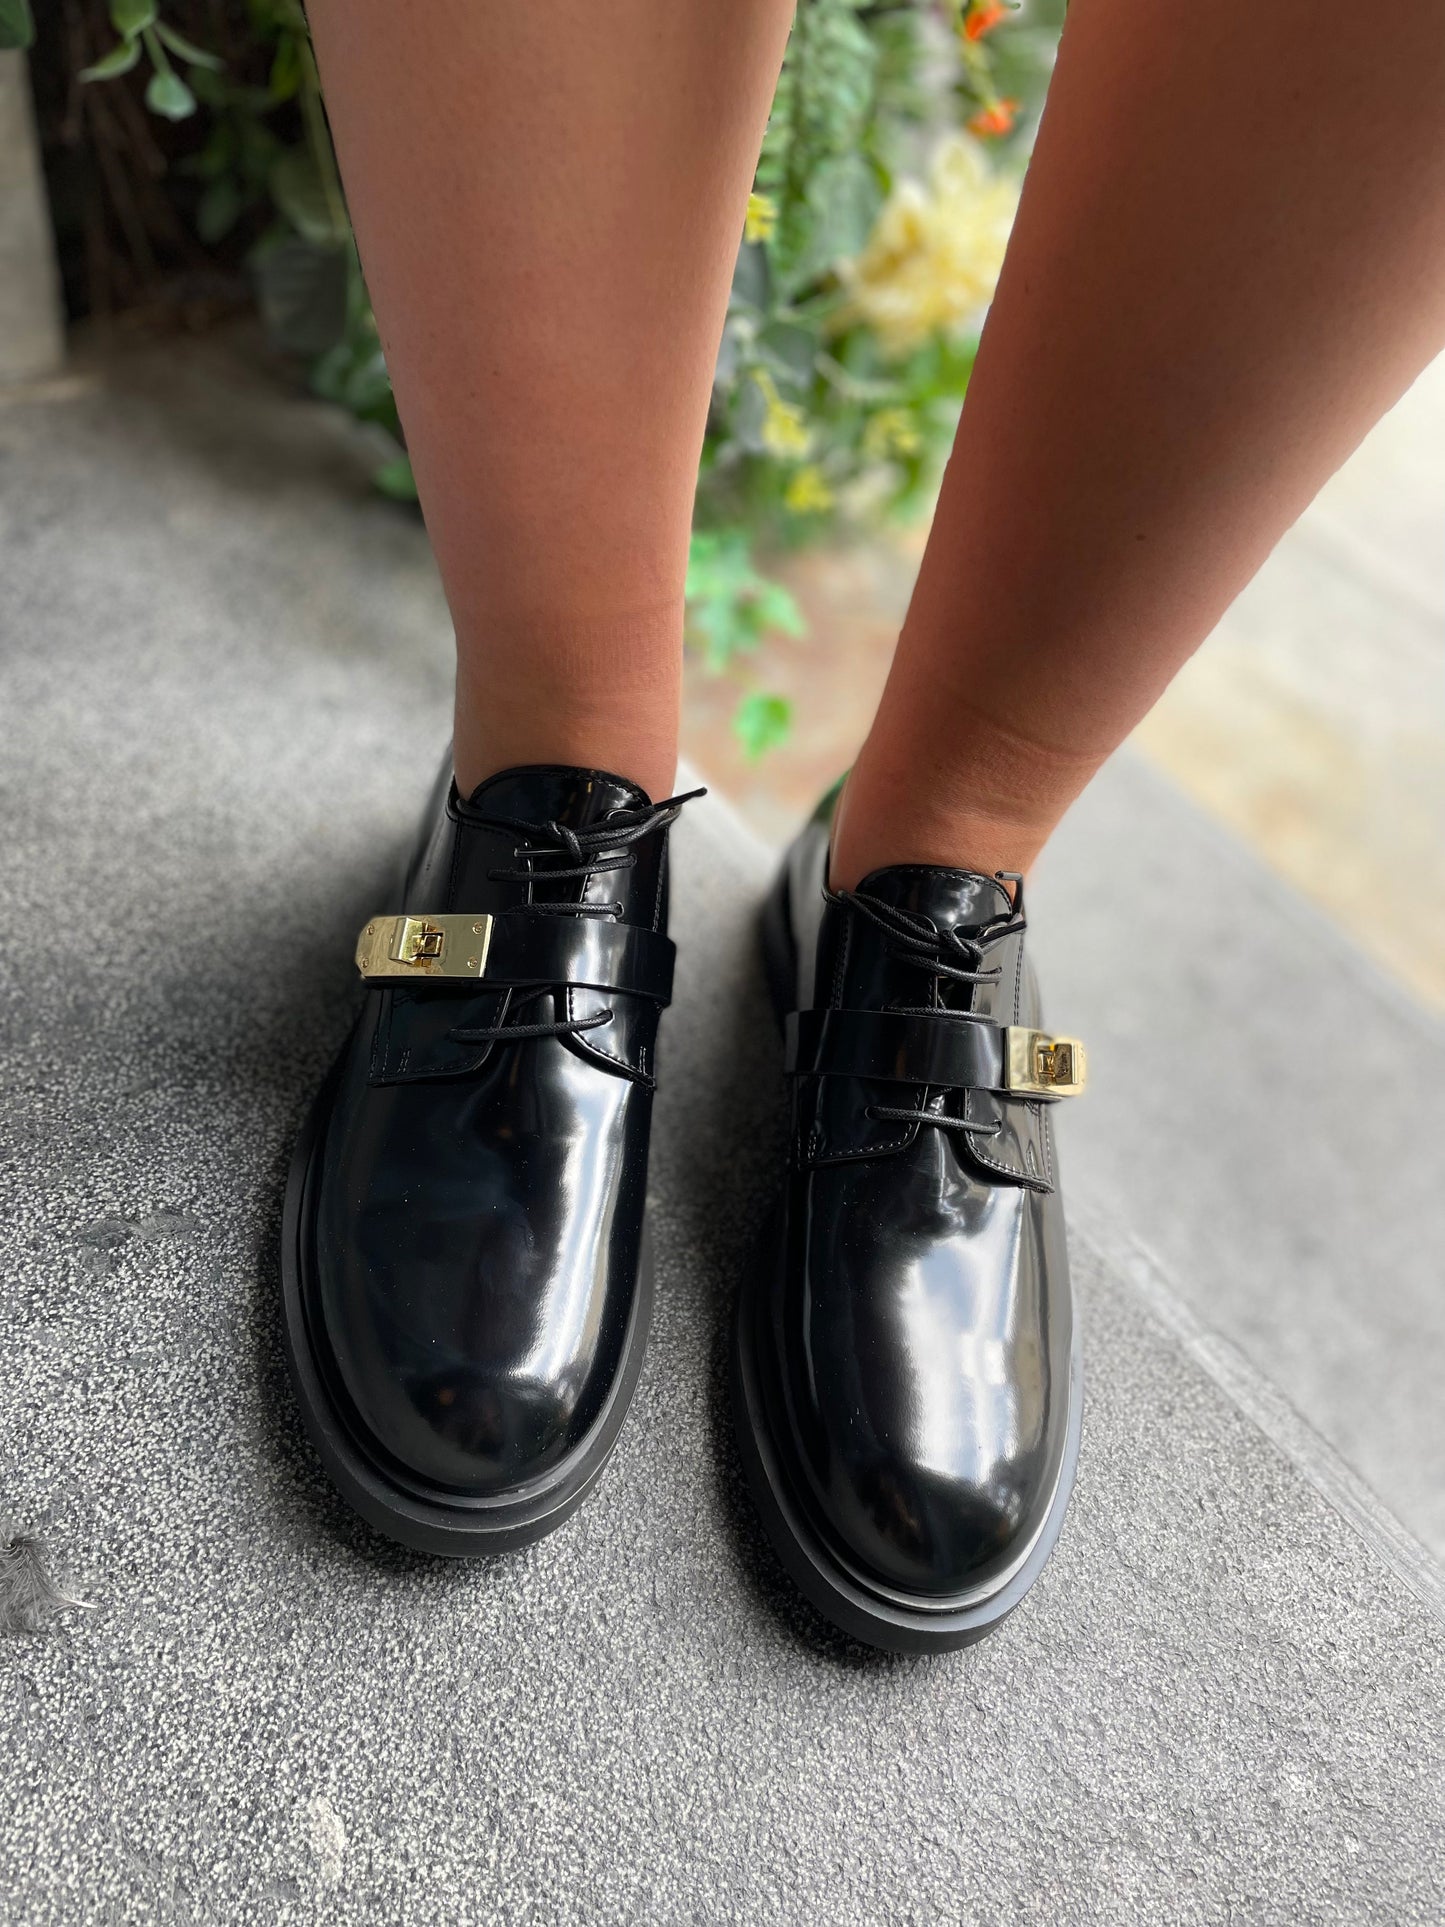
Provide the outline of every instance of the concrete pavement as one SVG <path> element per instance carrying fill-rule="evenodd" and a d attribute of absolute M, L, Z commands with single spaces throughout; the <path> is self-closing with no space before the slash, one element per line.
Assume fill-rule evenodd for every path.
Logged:
<path fill-rule="evenodd" d="M 1445 1650 L 1439 1575 L 1271 1394 L 1228 1342 L 1212 1343 L 1087 1183 L 1076 1187 L 1089 1388 L 1082 1478 L 1058 1554 L 1032 1598 L 992 1641 L 945 1662 L 883 1662 L 836 1641 L 783 1584 L 743 1501 L 722 1402 L 725 1309 L 768 1199 L 780 1090 L 749 925 L 769 859 L 721 805 L 703 805 L 677 834 L 679 994 L 667 1021 L 653 1193 L 659 1269 L 658 1325 L 633 1417 L 601 1489 L 564 1532 L 506 1561 L 462 1570 L 376 1542 L 332 1497 L 291 1410 L 278 1347 L 274 1248 L 284 1163 L 305 1102 L 351 1010 L 350 939 L 412 818 L 446 723 L 446 625 L 417 531 L 369 493 L 350 430 L 238 373 L 231 390 L 171 351 L 64 403 L 0 411 L 0 557 L 1 1062 L 0 1212 L 0 1511 L 57 1539 L 66 1584 L 89 1605 L 0 1650 L 0 1912 L 20 1922 L 848 1921 L 1438 1921 L 1443 1909 Z M 1106 996 L 1103 958 L 1050 997 Z M 1040 888 L 1046 923 L 1085 884 Z M 1117 930 L 1127 908 L 1094 873 Z M 1180 996 L 1212 966 L 1200 952 Z"/>

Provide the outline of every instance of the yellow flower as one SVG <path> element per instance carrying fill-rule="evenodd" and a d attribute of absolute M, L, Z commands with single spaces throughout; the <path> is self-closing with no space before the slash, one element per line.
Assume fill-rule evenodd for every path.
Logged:
<path fill-rule="evenodd" d="M 800 407 L 781 398 L 771 376 L 764 370 L 754 370 L 753 377 L 764 397 L 766 410 L 761 429 L 761 438 L 766 449 L 776 456 L 789 459 L 807 453 L 809 438 L 803 411 Z"/>
<path fill-rule="evenodd" d="M 935 156 L 927 186 L 911 180 L 900 183 L 880 212 L 861 255 L 842 270 L 849 294 L 835 325 L 842 327 L 862 321 L 876 332 L 885 354 L 901 358 L 934 336 L 961 328 L 987 304 L 995 287 L 1016 205 L 1016 187 L 991 172 L 976 142 L 956 133 L 944 142 Z"/>
<path fill-rule="evenodd" d="M 799 468 L 791 477 L 784 495 L 786 509 L 796 514 L 822 513 L 834 507 L 835 496 L 817 464 L 808 464 Z"/>
<path fill-rule="evenodd" d="M 747 243 L 763 242 L 770 238 L 775 228 L 777 219 L 777 209 L 775 201 L 769 196 L 754 191 L 749 194 L 745 219 L 744 238 Z"/>
<path fill-rule="evenodd" d="M 862 445 L 865 457 L 872 460 L 884 460 L 893 455 L 906 456 L 917 452 L 921 445 L 921 438 L 907 410 L 893 407 L 880 410 L 868 420 L 863 434 Z"/>

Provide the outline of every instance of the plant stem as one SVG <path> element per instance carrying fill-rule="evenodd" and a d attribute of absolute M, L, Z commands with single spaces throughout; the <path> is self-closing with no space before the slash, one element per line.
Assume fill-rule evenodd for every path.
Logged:
<path fill-rule="evenodd" d="M 326 199 L 329 217 L 339 237 L 349 230 L 349 218 L 325 114 L 318 70 L 309 38 L 301 38 L 299 54 L 302 79 L 301 103 L 308 141 Z"/>

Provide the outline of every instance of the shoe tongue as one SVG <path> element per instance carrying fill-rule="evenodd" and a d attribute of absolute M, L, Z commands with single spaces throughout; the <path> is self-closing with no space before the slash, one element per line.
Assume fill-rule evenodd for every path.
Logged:
<path fill-rule="evenodd" d="M 524 823 L 559 822 L 574 830 L 595 825 L 616 809 L 646 806 L 650 800 L 640 788 L 609 772 L 566 766 L 525 766 L 502 771 L 478 785 L 465 806 L 489 818 Z"/>
<path fill-rule="evenodd" d="M 992 878 L 967 870 L 918 865 L 898 865 L 874 871 L 858 887 L 858 893 L 932 920 L 940 930 L 957 928 L 977 929 L 1011 912 L 1011 900 L 1004 887 Z"/>

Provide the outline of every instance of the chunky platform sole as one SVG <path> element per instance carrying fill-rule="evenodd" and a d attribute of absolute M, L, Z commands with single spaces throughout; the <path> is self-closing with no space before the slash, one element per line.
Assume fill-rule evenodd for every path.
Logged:
<path fill-rule="evenodd" d="M 776 1243 L 770 1232 L 760 1244 L 760 1262 L 752 1268 L 739 1291 L 733 1333 L 731 1381 L 734 1423 L 744 1470 L 766 1532 L 784 1568 L 805 1597 L 834 1625 L 859 1642 L 887 1651 L 910 1654 L 948 1651 L 970 1645 L 997 1627 L 1030 1591 L 1057 1543 L 1074 1484 L 1082 1425 L 1082 1381 L 1079 1319 L 1074 1318 L 1066 1440 L 1056 1489 L 1042 1524 L 1017 1564 L 988 1588 L 940 1606 L 877 1590 L 846 1566 L 814 1528 L 799 1500 L 769 1414 L 778 1401 L 770 1397 L 755 1337 L 771 1281 L 771 1267 L 761 1259 Z M 786 871 L 782 872 L 762 911 L 761 932 L 765 971 L 779 1017 L 793 1004 L 797 975 Z"/>
<path fill-rule="evenodd" d="M 289 1371 L 305 1427 L 333 1484 L 357 1513 L 380 1533 L 415 1551 L 455 1558 L 486 1556 L 519 1548 L 556 1529 L 579 1507 L 597 1481 L 618 1440 L 641 1371 L 651 1319 L 654 1287 L 650 1239 L 644 1226 L 638 1281 L 620 1363 L 607 1400 L 585 1441 L 544 1477 L 495 1497 L 473 1498 L 411 1479 L 372 1449 L 335 1385 L 311 1310 L 301 1236 L 316 1136 L 332 1097 L 329 1078 L 311 1111 L 292 1158 L 284 1203 L 281 1248 L 282 1328 Z"/>

